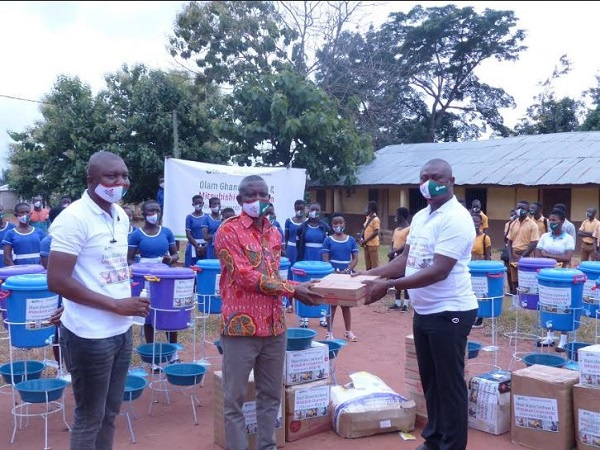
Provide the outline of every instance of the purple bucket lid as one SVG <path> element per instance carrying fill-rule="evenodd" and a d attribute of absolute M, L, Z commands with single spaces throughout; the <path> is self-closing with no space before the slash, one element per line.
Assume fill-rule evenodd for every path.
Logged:
<path fill-rule="evenodd" d="M 17 265 L 7 266 L 0 268 L 0 279 L 2 281 L 11 276 L 18 275 L 45 273 L 46 269 L 42 265 L 38 264 L 26 264 L 22 265 Z"/>
<path fill-rule="evenodd" d="M 133 276 L 142 276 L 150 274 L 151 271 L 158 268 L 169 268 L 169 266 L 165 264 L 161 263 L 135 263 L 130 266 L 131 272 Z"/>
<path fill-rule="evenodd" d="M 184 267 L 171 267 L 167 266 L 164 268 L 158 267 L 151 270 L 147 275 L 155 276 L 159 278 L 176 279 L 187 279 L 196 277 L 196 273 L 193 269 Z"/>
<path fill-rule="evenodd" d="M 528 257 L 524 257 L 519 259 L 518 264 L 518 268 L 524 267 L 531 268 L 554 268 L 558 262 L 554 259 L 550 258 Z"/>

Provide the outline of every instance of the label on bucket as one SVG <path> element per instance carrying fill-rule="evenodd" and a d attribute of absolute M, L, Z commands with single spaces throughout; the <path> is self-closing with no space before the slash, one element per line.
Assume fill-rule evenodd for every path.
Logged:
<path fill-rule="evenodd" d="M 519 287 L 525 290 L 527 294 L 538 294 L 538 285 L 537 272 L 532 272 L 518 271 L 518 283 Z"/>
<path fill-rule="evenodd" d="M 215 288 L 214 295 L 218 297 L 220 296 L 220 282 L 221 274 L 216 274 L 215 279 Z"/>
<path fill-rule="evenodd" d="M 519 427 L 539 430 L 544 431 L 559 432 L 558 411 L 557 400 L 550 398 L 536 397 L 517 395 L 513 395 L 513 402 L 515 421 L 515 425 Z"/>
<path fill-rule="evenodd" d="M 471 278 L 472 288 L 477 298 L 483 298 L 488 297 L 488 282 L 487 277 L 480 277 L 472 276 Z"/>
<path fill-rule="evenodd" d="M 300 420 L 324 416 L 328 414 L 328 409 L 330 401 L 330 385 L 303 389 L 295 391 L 294 402 L 294 420 Z"/>
<path fill-rule="evenodd" d="M 174 308 L 181 308 L 191 306 L 194 302 L 194 279 L 185 279 L 181 280 L 174 280 L 173 307 Z"/>
<path fill-rule="evenodd" d="M 595 446 L 593 447 L 600 447 L 600 414 L 596 412 L 586 410 L 579 408 L 578 410 L 579 422 L 578 420 L 579 439 L 582 443 Z"/>
<path fill-rule="evenodd" d="M 587 299 L 589 303 L 593 303 L 593 300 L 597 299 L 598 295 L 598 290 L 592 290 L 592 289 L 596 284 L 596 280 L 592 279 L 587 279 L 585 283 L 584 282 L 583 295 L 583 299 L 585 302 Z"/>
<path fill-rule="evenodd" d="M 48 322 L 49 318 L 54 314 L 58 307 L 58 295 L 54 295 L 50 297 L 26 299 L 26 315 L 25 319 L 26 325 L 26 329 L 39 329 L 53 327 L 53 325 Z"/>
<path fill-rule="evenodd" d="M 546 305 L 550 305 L 560 307 L 571 307 L 571 287 L 564 288 L 560 287 L 550 287 L 539 285 L 539 302 Z"/>

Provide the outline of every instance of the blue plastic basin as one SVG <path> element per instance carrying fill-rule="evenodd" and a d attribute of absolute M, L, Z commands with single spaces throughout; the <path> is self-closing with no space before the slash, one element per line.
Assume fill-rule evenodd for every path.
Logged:
<path fill-rule="evenodd" d="M 567 362 L 567 360 L 561 356 L 549 354 L 539 353 L 532 353 L 523 357 L 523 361 L 528 367 L 536 364 L 543 365 L 560 368 L 564 367 Z"/>
<path fill-rule="evenodd" d="M 287 351 L 293 351 L 304 350 L 310 348 L 313 339 L 316 335 L 318 333 L 314 330 L 306 328 L 287 328 Z"/>
<path fill-rule="evenodd" d="M 14 379 L 15 384 L 25 380 L 39 379 L 45 367 L 45 366 L 42 362 L 33 360 L 28 360 L 24 361 L 13 361 L 11 371 L 11 363 L 7 363 L 0 366 L 0 373 L 4 379 L 5 383 L 12 384 Z"/>
<path fill-rule="evenodd" d="M 147 363 L 159 364 L 168 361 L 175 353 L 177 349 L 173 344 L 167 343 L 151 343 L 147 344 L 143 344 L 137 347 L 137 351 L 143 361 Z"/>
<path fill-rule="evenodd" d="M 19 393 L 23 402 L 34 403 L 46 403 L 46 401 L 55 401 L 61 398 L 65 387 L 69 384 L 67 381 L 57 378 L 39 378 L 41 379 L 28 380 L 17 383 L 15 387 Z"/>
<path fill-rule="evenodd" d="M 164 370 L 168 382 L 174 385 L 183 386 L 189 386 L 197 384 L 201 382 L 206 371 L 206 367 L 202 365 L 193 363 L 180 363 L 176 364 L 172 364 L 165 367 Z"/>
<path fill-rule="evenodd" d="M 126 380 L 124 393 L 123 397 L 123 401 L 131 401 L 135 400 L 140 397 L 143 391 L 148 383 L 146 378 L 140 376 L 132 375 L 127 375 Z"/>
<path fill-rule="evenodd" d="M 477 357 L 482 347 L 482 346 L 483 345 L 478 342 L 472 341 L 468 341 L 468 359 L 472 359 Z"/>
<path fill-rule="evenodd" d="M 333 340 L 324 340 L 322 341 L 317 341 L 317 342 L 328 345 L 329 347 L 329 359 L 331 360 L 336 358 L 339 351 L 342 347 L 342 345 L 340 342 Z"/>

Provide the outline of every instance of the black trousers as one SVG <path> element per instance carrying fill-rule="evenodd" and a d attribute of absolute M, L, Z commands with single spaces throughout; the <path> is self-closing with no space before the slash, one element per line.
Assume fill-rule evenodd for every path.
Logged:
<path fill-rule="evenodd" d="M 415 311 L 413 321 L 414 340 L 420 375 L 427 407 L 428 422 L 422 433 L 428 447 L 434 450 L 466 450 L 468 434 L 468 392 L 464 376 L 464 362 L 467 339 L 477 314 L 477 309 L 455 312 L 449 311 L 425 315 L 420 315 Z"/>

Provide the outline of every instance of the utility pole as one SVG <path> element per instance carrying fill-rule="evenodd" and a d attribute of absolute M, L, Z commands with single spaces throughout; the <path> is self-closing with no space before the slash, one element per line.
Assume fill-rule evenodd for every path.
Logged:
<path fill-rule="evenodd" d="M 173 148 L 173 152 L 174 158 L 179 159 L 180 159 L 180 152 L 178 142 L 178 132 L 177 111 L 173 110 L 172 114 L 173 124 L 173 141 L 174 139 Z"/>

